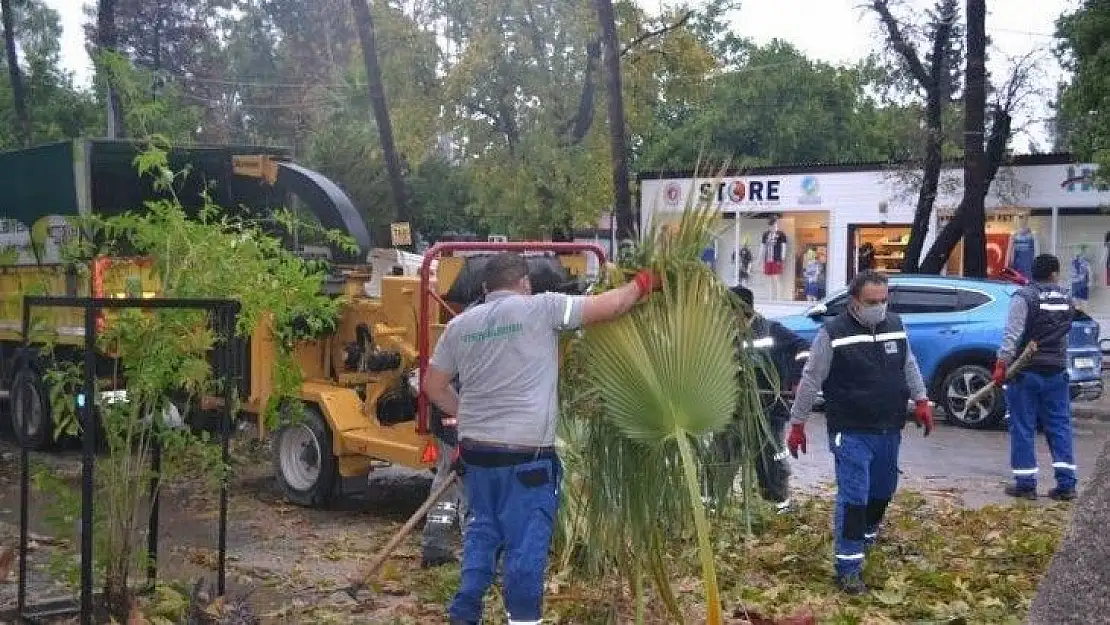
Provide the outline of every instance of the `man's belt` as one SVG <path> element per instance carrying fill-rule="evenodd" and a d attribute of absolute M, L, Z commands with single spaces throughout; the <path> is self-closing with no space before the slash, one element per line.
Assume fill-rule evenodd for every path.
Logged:
<path fill-rule="evenodd" d="M 469 438 L 465 438 L 460 441 L 460 445 L 467 450 L 479 451 L 500 452 L 518 454 L 550 454 L 555 453 L 556 449 L 554 446 L 529 446 L 495 442 L 479 441 Z"/>
<path fill-rule="evenodd" d="M 461 459 L 467 464 L 485 467 L 503 467 L 524 464 L 541 460 L 557 460 L 556 448 L 552 446 L 528 446 L 500 443 L 495 443 L 465 439 L 459 444 Z"/>

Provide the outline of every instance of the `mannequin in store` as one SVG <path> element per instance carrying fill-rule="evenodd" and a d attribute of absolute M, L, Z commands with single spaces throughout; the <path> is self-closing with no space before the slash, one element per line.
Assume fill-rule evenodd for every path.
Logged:
<path fill-rule="evenodd" d="M 1006 259 L 1006 265 L 1018 271 L 1027 278 L 1031 276 L 1033 260 L 1036 255 L 1036 245 L 1035 236 L 1028 224 L 1028 217 L 1023 214 L 1017 217 L 1015 229 L 1010 237 Z"/>
<path fill-rule="evenodd" d="M 1106 286 L 1110 286 L 1110 230 L 1105 234 L 1103 248 L 1103 264 L 1105 268 L 1105 272 L 1104 283 Z"/>
<path fill-rule="evenodd" d="M 1087 245 L 1081 245 L 1072 260 L 1070 266 L 1070 273 L 1071 295 L 1078 309 L 1084 309 L 1090 298 L 1089 291 L 1091 272 L 1091 264 L 1087 256 Z"/>
<path fill-rule="evenodd" d="M 803 268 L 804 290 L 804 294 L 807 302 L 816 302 L 819 298 L 821 294 L 821 267 L 815 250 L 809 249 L 805 254 L 805 259 Z"/>
<path fill-rule="evenodd" d="M 875 258 L 876 252 L 872 242 L 865 242 L 859 249 L 858 253 L 857 272 L 861 273 L 868 270 L 874 269 L 875 265 Z"/>
<path fill-rule="evenodd" d="M 783 277 L 784 261 L 787 257 L 787 249 L 788 243 L 787 236 L 779 230 L 778 219 L 773 217 L 768 220 L 768 228 L 761 236 L 761 251 L 760 256 L 763 262 L 763 270 L 768 279 L 770 287 L 769 298 L 775 300 L 781 299 L 785 294 L 785 281 Z"/>
<path fill-rule="evenodd" d="M 739 251 L 739 281 L 740 285 L 747 287 L 749 286 L 753 256 L 749 244 L 749 239 L 745 237 L 741 248 Z M 1107 236 L 1110 237 L 1110 232 Z"/>
<path fill-rule="evenodd" d="M 716 273 L 716 251 L 715 246 L 711 244 L 702 251 L 701 258 L 702 262 L 709 266 Z"/>

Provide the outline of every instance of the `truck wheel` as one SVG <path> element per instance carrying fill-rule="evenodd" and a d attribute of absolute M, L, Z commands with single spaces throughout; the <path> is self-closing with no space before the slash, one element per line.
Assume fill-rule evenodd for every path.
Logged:
<path fill-rule="evenodd" d="M 10 398 L 11 402 L 12 428 L 18 444 L 31 450 L 41 451 L 50 448 L 53 442 L 53 420 L 48 393 L 41 375 L 33 365 L 25 363 L 20 365 L 12 381 Z"/>
<path fill-rule="evenodd" d="M 984 366 L 973 364 L 966 364 L 954 368 L 945 377 L 942 383 L 938 402 L 945 410 L 949 422 L 959 426 L 974 429 L 995 429 L 1003 420 L 1005 412 L 1005 402 L 1003 392 L 997 388 L 988 398 L 969 409 L 966 404 L 971 394 L 987 385 L 991 378 L 991 372 Z"/>
<path fill-rule="evenodd" d="M 333 439 L 328 425 L 317 407 L 305 404 L 303 411 L 303 418 L 297 423 L 285 426 L 278 430 L 274 439 L 273 456 L 274 468 L 280 490 L 290 502 L 307 507 L 321 507 L 330 500 L 337 483 L 338 464 L 333 452 Z"/>

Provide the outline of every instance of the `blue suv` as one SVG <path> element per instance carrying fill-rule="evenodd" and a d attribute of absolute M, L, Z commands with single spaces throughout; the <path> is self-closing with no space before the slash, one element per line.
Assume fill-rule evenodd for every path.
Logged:
<path fill-rule="evenodd" d="M 1004 419 L 1006 411 L 1002 394 L 998 392 L 990 399 L 968 409 L 966 402 L 969 395 L 989 383 L 995 355 L 1001 341 L 1011 295 L 1021 287 L 1013 283 L 957 277 L 906 275 L 890 277 L 889 309 L 901 316 L 932 400 L 945 409 L 949 421 L 965 427 L 985 429 L 998 426 Z M 1095 400 L 1102 395 L 1101 369 L 1102 365 L 1098 324 L 1084 313 L 1078 311 L 1069 334 L 1068 368 L 1072 400 Z M 787 327 L 811 342 L 823 322 L 844 311 L 848 302 L 847 289 L 842 289 L 802 314 L 778 318 Z"/>

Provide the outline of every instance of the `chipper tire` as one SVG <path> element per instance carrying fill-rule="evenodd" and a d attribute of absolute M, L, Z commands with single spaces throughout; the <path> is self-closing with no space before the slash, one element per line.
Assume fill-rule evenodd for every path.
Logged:
<path fill-rule="evenodd" d="M 43 377 L 37 367 L 29 363 L 24 363 L 19 366 L 12 380 L 10 399 L 11 426 L 17 444 L 30 450 L 39 451 L 50 449 L 54 442 L 54 425 L 49 396 Z"/>
<path fill-rule="evenodd" d="M 279 488 L 288 501 L 301 506 L 314 508 L 323 507 L 330 502 L 338 482 L 338 462 L 333 453 L 333 437 L 326 421 L 316 406 L 304 405 L 302 418 L 278 430 L 274 438 L 273 453 L 273 465 Z"/>

